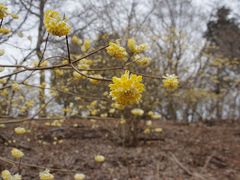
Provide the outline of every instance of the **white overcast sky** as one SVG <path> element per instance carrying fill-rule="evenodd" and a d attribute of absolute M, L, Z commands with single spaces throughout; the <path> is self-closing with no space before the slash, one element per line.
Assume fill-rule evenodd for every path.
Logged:
<path fill-rule="evenodd" d="M 212 9 L 216 9 L 216 7 L 219 7 L 224 5 L 234 10 L 234 12 L 240 14 L 240 0 L 192 0 L 193 4 L 201 8 L 206 14 L 207 15 L 212 13 Z M 12 64 L 13 62 L 8 61 L 10 59 L 12 59 L 11 56 L 19 57 L 23 56 L 21 50 L 17 49 L 16 48 L 13 52 L 13 47 L 11 46 L 0 45 L 0 49 L 5 49 L 6 53 L 7 52 L 5 56 L 0 57 L 0 62 L 0 64 L 8 64 L 9 63 Z M 23 43 L 22 43 L 24 39 L 25 45 L 30 43 L 26 37 L 23 38 L 15 37 L 10 40 L 10 43 L 15 44 L 19 44 L 18 41 L 22 42 L 20 44 L 19 46 L 22 47 Z M 67 10 L 77 8 L 76 5 L 76 0 L 70 0 L 65 4 L 63 6 L 65 10 Z M 30 34 L 34 37 L 36 35 L 36 31 L 35 33 L 33 29 Z M 8 0 L 0 0 L 0 3 L 4 3 L 9 2 Z M 5 63 L 2 63 L 3 61 L 2 62 L 3 58 Z M 7 61 L 9 62 L 6 62 L 6 58 L 7 59 Z M 31 47 L 31 45 L 27 47 Z M 72 7 L 74 8 L 69 8 Z"/>

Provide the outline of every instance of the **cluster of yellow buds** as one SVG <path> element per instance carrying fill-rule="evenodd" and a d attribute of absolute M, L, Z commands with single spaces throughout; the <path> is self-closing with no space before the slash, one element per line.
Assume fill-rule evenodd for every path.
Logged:
<path fill-rule="evenodd" d="M 148 46 L 148 45 L 144 43 L 145 44 L 136 45 L 136 41 L 132 38 L 130 39 L 128 39 L 128 47 L 131 52 L 135 54 L 138 54 L 143 52 L 147 50 Z"/>
<path fill-rule="evenodd" d="M 61 17 L 60 13 L 52 10 L 47 10 L 44 15 L 44 24 L 48 33 L 53 34 L 51 35 L 59 36 L 59 37 L 68 35 L 71 30 L 71 27 L 66 23 L 66 19 Z"/>
<path fill-rule="evenodd" d="M 169 90 L 173 90 L 177 89 L 179 85 L 179 81 L 177 76 L 173 74 L 172 75 L 166 74 L 166 76 L 163 76 L 163 87 Z"/>
<path fill-rule="evenodd" d="M 121 60 L 125 61 L 127 56 L 128 56 L 128 55 L 125 48 L 121 47 L 119 44 L 120 43 L 116 43 L 110 42 L 108 47 L 106 49 L 108 54 L 113 57 L 119 60 Z"/>
<path fill-rule="evenodd" d="M 20 176 L 18 173 L 14 175 L 12 175 L 8 170 L 4 170 L 1 172 L 1 176 L 3 180 L 22 180 L 21 174 Z"/>

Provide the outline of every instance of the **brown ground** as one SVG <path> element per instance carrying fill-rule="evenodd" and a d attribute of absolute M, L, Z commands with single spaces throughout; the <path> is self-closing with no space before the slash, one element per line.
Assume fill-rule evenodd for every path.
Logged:
<path fill-rule="evenodd" d="M 16 125 L 10 125 L 5 128 L 0 128 L 0 170 L 8 169 L 14 172 L 17 168 L 6 162 L 6 158 L 12 160 L 10 153 L 12 147 L 17 147 L 22 150 L 25 154 L 21 168 L 21 174 L 23 174 L 23 180 L 38 180 L 38 172 L 43 169 L 36 167 L 27 167 L 30 166 L 42 166 L 59 170 L 52 170 L 57 180 L 71 180 L 75 172 L 81 172 L 87 175 L 86 179 L 93 180 L 148 180 L 193 179 L 222 180 L 229 179 L 236 180 L 240 179 L 240 123 L 229 123 L 223 122 L 212 125 L 194 124 L 188 125 L 163 122 L 155 122 L 154 126 L 160 126 L 164 129 L 161 134 L 148 137 L 146 143 L 142 140 L 137 147 L 131 147 L 125 148 L 116 143 L 116 139 L 106 130 L 101 127 L 114 126 L 112 121 L 105 121 L 98 122 L 99 128 L 92 129 L 89 122 L 85 120 L 70 120 L 61 127 L 48 127 L 40 123 L 36 123 L 31 133 L 20 137 L 13 134 L 12 131 Z M 102 165 L 94 163 L 94 157 L 97 153 L 106 156 L 106 160 Z M 6 144 L 6 139 L 11 140 L 16 139 L 15 143 Z M 54 137 L 63 142 L 54 145 Z M 78 123 L 79 127 L 72 127 L 73 123 Z M 27 138 L 31 138 L 31 142 L 27 142 Z M 66 172 L 65 170 L 71 170 Z"/>

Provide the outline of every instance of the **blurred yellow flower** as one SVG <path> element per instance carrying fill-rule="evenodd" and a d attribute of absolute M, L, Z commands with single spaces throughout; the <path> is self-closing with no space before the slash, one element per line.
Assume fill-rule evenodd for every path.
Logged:
<path fill-rule="evenodd" d="M 39 173 L 40 180 L 54 180 L 54 176 L 52 175 L 48 169 L 44 170 L 44 171 Z"/>
<path fill-rule="evenodd" d="M 120 45 L 116 43 L 110 42 L 108 47 L 106 48 L 107 52 L 110 56 L 115 57 L 117 59 L 122 60 L 126 60 L 127 54 L 126 50 L 124 50 L 126 49 L 120 46 Z"/>
<path fill-rule="evenodd" d="M 144 113 L 145 112 L 141 109 L 139 108 L 135 108 L 131 110 L 131 113 L 135 116 L 142 116 Z"/>
<path fill-rule="evenodd" d="M 1 172 L 1 176 L 3 180 L 11 180 L 12 177 L 10 172 L 8 170 L 4 170 Z"/>
<path fill-rule="evenodd" d="M 53 34 L 51 35 L 59 36 L 59 37 L 68 35 L 71 29 L 71 28 L 65 21 L 66 19 L 61 17 L 60 13 L 52 10 L 47 10 L 44 15 L 44 24 L 48 33 Z"/>
<path fill-rule="evenodd" d="M 153 130 L 157 133 L 158 133 L 162 132 L 162 128 L 156 128 Z"/>
<path fill-rule="evenodd" d="M 168 89 L 169 90 L 173 90 L 177 89 L 179 85 L 179 81 L 177 76 L 173 74 L 172 75 L 166 74 L 166 76 L 163 76 L 163 84 L 164 88 Z"/>
<path fill-rule="evenodd" d="M 151 58 L 145 56 L 141 56 L 137 55 L 133 57 L 135 58 L 133 59 L 135 63 L 139 65 L 140 66 L 148 66 L 150 64 L 151 60 Z"/>
<path fill-rule="evenodd" d="M 5 4 L 0 3 L 0 19 L 1 19 L 5 18 L 8 14 L 8 10 L 7 6 L 3 5 Z"/>
<path fill-rule="evenodd" d="M 10 29 L 3 27 L 1 27 L 0 30 L 0 34 L 8 34 L 12 31 Z"/>
<path fill-rule="evenodd" d="M 90 48 L 91 47 L 91 43 L 89 39 L 85 39 L 83 43 L 83 47 L 82 45 L 81 49 L 83 52 L 87 52 Z"/>
<path fill-rule="evenodd" d="M 101 80 L 93 79 L 89 79 L 89 80 L 92 84 L 97 85 L 100 81 Z M 99 74 L 94 74 L 96 75 L 92 75 L 91 77 L 100 79 L 104 78 Z"/>
<path fill-rule="evenodd" d="M 11 150 L 11 154 L 14 158 L 19 159 L 23 157 L 24 155 L 24 153 L 18 149 L 16 148 L 14 148 Z"/>
<path fill-rule="evenodd" d="M 125 72 L 121 77 L 121 78 L 114 77 L 112 78 L 113 84 L 111 84 L 109 85 L 110 89 L 110 94 L 113 100 L 114 100 L 119 104 L 123 106 L 129 105 L 137 103 L 141 100 L 142 96 L 142 92 L 144 91 L 144 85 L 142 82 L 142 76 L 138 76 L 134 74 L 132 74 L 130 75 L 129 71 L 125 71 Z"/>
<path fill-rule="evenodd" d="M 73 44 L 80 45 L 82 43 L 80 39 L 75 35 L 73 37 L 72 35 L 71 41 Z"/>
<path fill-rule="evenodd" d="M 74 180 L 84 180 L 86 176 L 85 175 L 81 173 L 78 173 L 74 175 Z"/>
<path fill-rule="evenodd" d="M 145 130 L 144 128 L 144 134 L 150 134 L 151 133 L 151 129 L 150 128 L 146 128 Z"/>
<path fill-rule="evenodd" d="M 26 129 L 22 127 L 18 127 L 14 129 L 15 133 L 18 135 L 22 135 L 26 133 Z"/>
<path fill-rule="evenodd" d="M 105 161 L 105 157 L 101 155 L 97 155 L 95 156 L 95 160 L 97 163 L 101 163 Z"/>
<path fill-rule="evenodd" d="M 20 89 L 19 85 L 15 82 L 12 84 L 12 89 L 15 91 L 19 91 Z"/>
<path fill-rule="evenodd" d="M 128 46 L 129 50 L 133 53 L 137 53 L 136 54 L 144 52 L 148 47 L 148 46 L 149 45 L 145 44 L 136 45 L 136 41 L 132 38 L 130 39 L 128 39 Z"/>
<path fill-rule="evenodd" d="M 149 120 L 147 121 L 146 122 L 146 126 L 151 127 L 152 126 L 152 122 L 153 121 Z"/>

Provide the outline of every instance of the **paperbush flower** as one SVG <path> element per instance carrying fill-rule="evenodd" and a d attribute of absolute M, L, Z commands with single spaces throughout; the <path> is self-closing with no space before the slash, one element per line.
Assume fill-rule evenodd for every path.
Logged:
<path fill-rule="evenodd" d="M 24 153 L 18 149 L 16 148 L 14 148 L 11 150 L 11 154 L 14 158 L 19 159 L 23 157 L 24 155 Z"/>
<path fill-rule="evenodd" d="M 19 135 L 25 134 L 26 132 L 25 128 L 21 127 L 18 127 L 14 129 L 15 133 Z"/>
<path fill-rule="evenodd" d="M 52 10 L 47 10 L 44 15 L 44 24 L 48 33 L 53 34 L 51 35 L 59 36 L 59 37 L 68 35 L 71 29 L 71 27 L 66 23 L 65 19 L 61 17 L 60 13 Z"/>
<path fill-rule="evenodd" d="M 105 161 L 105 157 L 101 155 L 96 155 L 95 157 L 95 161 L 99 163 L 101 163 Z"/>
<path fill-rule="evenodd" d="M 11 176 L 12 177 L 10 172 L 8 170 L 4 170 L 1 172 L 1 176 L 3 180 L 11 180 Z"/>
<path fill-rule="evenodd" d="M 8 10 L 7 6 L 3 5 L 5 4 L 0 3 L 0 19 L 1 19 L 5 18 L 8 14 Z"/>
<path fill-rule="evenodd" d="M 85 175 L 81 173 L 78 173 L 74 175 L 74 180 L 84 180 L 86 176 Z"/>
<path fill-rule="evenodd" d="M 10 33 L 12 31 L 10 29 L 3 27 L 1 27 L 0 30 L 0 34 L 4 34 L 5 35 Z"/>
<path fill-rule="evenodd" d="M 137 103 L 141 100 L 142 96 L 142 92 L 144 91 L 144 85 L 142 82 L 142 76 L 138 76 L 134 74 L 132 74 L 130 75 L 129 71 L 125 71 L 125 73 L 120 77 L 122 78 L 114 77 L 112 78 L 113 84 L 111 84 L 109 85 L 110 89 L 110 95 L 112 98 L 114 100 L 119 104 L 123 106 L 129 105 Z"/>
<path fill-rule="evenodd" d="M 106 48 L 107 52 L 110 56 L 114 57 L 119 60 L 125 60 L 126 56 L 127 58 L 127 53 L 125 49 L 126 48 L 121 47 L 120 45 L 116 43 L 110 42 L 108 47 Z"/>
<path fill-rule="evenodd" d="M 136 116 L 142 116 L 144 113 L 145 112 L 141 109 L 139 108 L 135 108 L 131 110 L 131 113 Z"/>
<path fill-rule="evenodd" d="M 54 176 L 52 175 L 48 169 L 44 170 L 44 171 L 39 173 L 40 180 L 54 180 Z"/>
<path fill-rule="evenodd" d="M 138 55 L 134 56 L 133 61 L 134 59 L 134 62 L 140 66 L 148 66 L 150 64 L 151 60 L 151 58 L 145 56 L 141 56 Z"/>
<path fill-rule="evenodd" d="M 75 35 L 71 38 L 71 42 L 74 44 L 79 45 L 81 44 L 81 40 Z"/>
<path fill-rule="evenodd" d="M 144 52 L 148 47 L 148 46 L 149 45 L 145 44 L 136 45 L 136 41 L 135 40 L 131 38 L 132 39 L 128 39 L 128 46 L 129 50 L 133 53 L 137 53 L 136 54 Z"/>
<path fill-rule="evenodd" d="M 166 76 L 163 76 L 163 84 L 164 88 L 168 89 L 169 90 L 173 90 L 177 89 L 179 85 L 179 81 L 177 76 L 173 74 L 172 75 L 166 74 Z"/>
<path fill-rule="evenodd" d="M 157 133 L 158 133 L 162 132 L 162 128 L 156 128 L 153 130 Z"/>
<path fill-rule="evenodd" d="M 89 39 L 85 39 L 83 43 L 83 47 L 82 45 L 81 49 L 83 52 L 87 52 L 91 47 L 91 43 Z"/>

